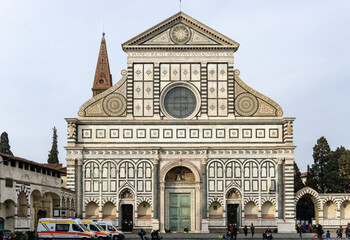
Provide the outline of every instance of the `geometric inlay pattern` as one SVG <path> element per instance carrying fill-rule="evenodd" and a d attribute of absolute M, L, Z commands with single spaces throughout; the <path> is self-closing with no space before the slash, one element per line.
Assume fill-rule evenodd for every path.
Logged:
<path fill-rule="evenodd" d="M 235 101 L 235 106 L 237 113 L 241 115 L 242 116 L 250 116 L 254 114 L 257 111 L 258 107 L 258 102 L 255 96 L 247 92 L 246 92 L 237 96 L 236 100 Z"/>
<path fill-rule="evenodd" d="M 122 95 L 117 93 L 113 93 L 105 98 L 103 102 L 103 108 L 106 113 L 110 116 L 119 116 L 123 114 L 125 112 L 126 108 L 126 99 Z"/>

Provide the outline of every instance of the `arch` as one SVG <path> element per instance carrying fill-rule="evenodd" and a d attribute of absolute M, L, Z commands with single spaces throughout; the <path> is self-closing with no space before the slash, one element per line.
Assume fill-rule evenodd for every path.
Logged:
<path fill-rule="evenodd" d="M 269 159 L 266 159 L 264 160 L 257 165 L 259 165 L 260 173 L 260 177 L 263 178 L 275 178 L 276 176 L 276 163 Z"/>
<path fill-rule="evenodd" d="M 271 202 L 276 210 L 277 208 L 277 206 L 276 199 L 271 197 L 266 197 L 261 200 L 261 205 L 262 205 L 266 202 Z"/>
<path fill-rule="evenodd" d="M 346 200 L 342 202 L 340 208 L 340 213 L 341 219 L 350 219 L 350 200 Z"/>
<path fill-rule="evenodd" d="M 244 207 L 244 215 L 245 219 L 258 219 L 258 206 L 255 202 L 251 201 L 250 201 L 246 203 Z"/>
<path fill-rule="evenodd" d="M 138 198 L 137 202 L 137 206 L 139 206 L 142 202 L 146 202 L 152 206 L 152 202 L 150 198 L 144 197 L 140 197 L 142 198 Z"/>
<path fill-rule="evenodd" d="M 129 188 L 125 188 L 121 190 L 119 194 L 119 199 L 134 199 L 135 195 L 133 191 Z"/>
<path fill-rule="evenodd" d="M 224 163 L 220 160 L 216 159 L 209 162 L 207 166 L 207 172 L 208 178 L 224 178 L 225 174 L 224 167 Z"/>
<path fill-rule="evenodd" d="M 117 174 L 117 166 L 116 162 L 110 160 L 105 162 L 101 165 L 101 171 L 102 169 L 101 176 L 103 178 L 108 178 L 106 179 L 112 178 L 116 178 Z"/>
<path fill-rule="evenodd" d="M 220 202 L 216 201 L 213 201 L 209 206 L 209 219 L 222 219 L 223 217 L 223 206 Z"/>
<path fill-rule="evenodd" d="M 248 197 L 244 199 L 244 206 L 250 202 L 254 202 L 259 209 L 260 204 L 259 206 L 259 202 L 257 198 L 249 197 Z"/>
<path fill-rule="evenodd" d="M 238 179 L 242 177 L 242 163 L 239 161 L 235 159 L 231 159 L 227 161 L 224 166 L 225 172 L 225 177 L 227 178 L 231 178 L 235 179 L 236 178 Z"/>
<path fill-rule="evenodd" d="M 181 166 L 177 166 L 169 170 L 165 177 L 165 181 L 168 182 L 176 182 L 176 183 L 180 182 L 184 183 L 185 182 L 195 182 L 195 178 L 194 175 L 191 170 L 186 167 Z"/>
<path fill-rule="evenodd" d="M 151 205 L 147 202 L 141 202 L 138 206 L 137 210 L 138 216 L 138 220 L 151 220 L 152 216 L 152 209 Z"/>
<path fill-rule="evenodd" d="M 86 198 L 84 202 L 84 208 L 86 208 L 89 203 L 92 202 L 96 203 L 99 207 L 100 203 L 99 199 L 95 198 L 91 197 L 93 198 Z"/>
<path fill-rule="evenodd" d="M 26 194 L 23 191 L 19 193 L 17 199 L 17 216 L 20 217 L 27 217 L 28 213 L 28 203 Z"/>
<path fill-rule="evenodd" d="M 242 198 L 242 194 L 240 190 L 241 189 L 239 189 L 235 187 L 232 187 L 228 189 L 225 194 L 226 199 L 232 199 L 241 200 Z"/>
<path fill-rule="evenodd" d="M 4 218 L 6 219 L 4 224 L 4 228 L 7 229 L 13 229 L 13 228 L 15 225 L 15 203 L 12 199 L 8 199 L 6 200 L 5 200 L 3 205 L 5 210 L 5 214 Z"/>
<path fill-rule="evenodd" d="M 116 215 L 117 209 L 115 204 L 109 201 L 103 204 L 102 211 L 102 218 L 105 220 L 114 220 L 116 219 Z"/>
<path fill-rule="evenodd" d="M 309 187 L 305 187 L 301 189 L 295 194 L 295 205 L 297 204 L 300 199 L 301 198 L 305 195 L 310 195 L 312 200 L 313 200 L 315 204 L 316 202 L 316 206 L 318 209 L 319 212 L 321 209 L 321 201 L 319 197 L 319 195 L 317 191 Z"/>
<path fill-rule="evenodd" d="M 99 217 L 99 206 L 94 202 L 90 202 L 86 205 L 85 210 L 85 218 L 88 219 L 98 219 Z"/>
<path fill-rule="evenodd" d="M 175 167 L 182 166 L 187 168 L 191 170 L 194 175 L 195 179 L 195 182 L 201 182 L 201 177 L 199 173 L 199 170 L 191 163 L 183 161 L 173 161 L 175 162 L 170 162 L 166 165 L 163 168 L 160 172 L 160 182 L 165 182 L 165 178 L 167 174 L 171 169 Z"/>
<path fill-rule="evenodd" d="M 101 203 L 102 207 L 103 206 L 108 202 L 109 202 L 113 203 L 116 207 L 118 204 L 117 199 L 114 197 L 103 197 Z"/>
<path fill-rule="evenodd" d="M 262 219 L 274 219 L 275 217 L 275 208 L 273 204 L 269 201 L 267 201 L 263 204 L 262 205 L 261 209 L 262 215 Z"/>
<path fill-rule="evenodd" d="M 336 203 L 334 201 L 330 200 L 326 201 L 328 202 L 325 202 L 323 210 L 324 210 L 324 219 L 336 219 L 336 209 L 337 211 Z"/>
<path fill-rule="evenodd" d="M 214 202 L 219 202 L 223 207 L 224 205 L 224 200 L 222 198 L 218 197 L 212 197 L 214 198 L 209 198 L 208 203 L 208 209 L 210 205 Z"/>

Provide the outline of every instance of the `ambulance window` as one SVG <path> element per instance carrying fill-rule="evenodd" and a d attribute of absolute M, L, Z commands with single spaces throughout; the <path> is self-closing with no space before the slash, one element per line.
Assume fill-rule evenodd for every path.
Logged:
<path fill-rule="evenodd" d="M 73 231 L 78 231 L 83 232 L 83 231 L 80 227 L 79 225 L 75 224 L 72 225 Z"/>
<path fill-rule="evenodd" d="M 104 225 L 99 225 L 101 226 L 103 230 L 106 230 L 106 226 Z"/>
<path fill-rule="evenodd" d="M 109 225 L 108 226 L 108 230 L 111 231 L 115 231 L 114 227 Z"/>
<path fill-rule="evenodd" d="M 87 225 L 81 224 L 78 225 L 85 231 L 89 231 L 87 227 L 85 226 Z"/>
<path fill-rule="evenodd" d="M 68 232 L 69 230 L 69 224 L 56 224 L 56 231 L 63 232 Z"/>
<path fill-rule="evenodd" d="M 99 230 L 96 226 L 91 224 L 90 226 L 90 230 L 99 232 Z"/>

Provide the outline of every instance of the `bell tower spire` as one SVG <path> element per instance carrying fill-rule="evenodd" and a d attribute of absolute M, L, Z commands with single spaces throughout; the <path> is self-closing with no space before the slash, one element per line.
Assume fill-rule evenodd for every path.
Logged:
<path fill-rule="evenodd" d="M 100 93 L 111 87 L 112 87 L 113 83 L 112 82 L 112 76 L 110 73 L 109 63 L 105 38 L 105 34 L 103 31 L 99 54 L 96 68 L 93 86 L 92 90 L 93 92 L 93 96 L 95 96 Z"/>

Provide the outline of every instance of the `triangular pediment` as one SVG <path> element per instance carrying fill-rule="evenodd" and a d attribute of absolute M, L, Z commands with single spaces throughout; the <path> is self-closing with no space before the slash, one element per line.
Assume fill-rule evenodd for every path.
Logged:
<path fill-rule="evenodd" d="M 164 49 L 189 48 L 201 48 L 230 49 L 234 51 L 238 49 L 239 45 L 238 43 L 220 33 L 219 33 L 182 12 L 180 12 L 167 19 L 146 31 L 140 34 L 123 44 L 122 45 L 124 51 L 139 49 L 159 49 L 166 48 Z"/>

